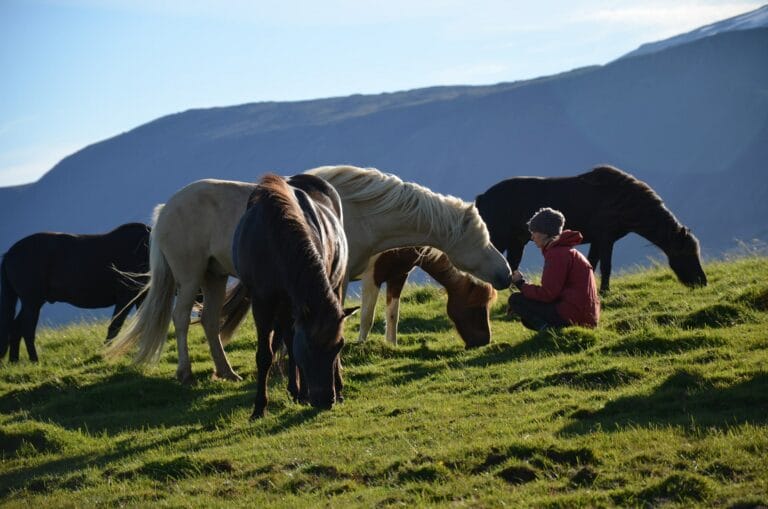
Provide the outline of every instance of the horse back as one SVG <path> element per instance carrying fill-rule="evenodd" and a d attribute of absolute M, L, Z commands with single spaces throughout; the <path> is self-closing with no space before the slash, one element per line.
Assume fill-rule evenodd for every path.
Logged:
<path fill-rule="evenodd" d="M 148 271 L 148 251 L 149 227 L 135 223 L 105 234 L 92 235 L 42 232 L 25 237 L 12 246 L 6 255 L 6 268 L 9 279 L 22 299 L 28 299 L 41 304 L 45 302 L 67 302 L 79 307 L 106 307 L 115 304 L 115 294 L 126 285 L 126 280 L 114 268 L 124 272 L 144 273 Z"/>
<path fill-rule="evenodd" d="M 493 186 L 477 197 L 476 204 L 489 229 L 492 239 L 500 239 L 498 247 L 505 248 L 510 239 L 516 238 L 525 243 L 529 237 L 527 222 L 541 207 L 550 207 L 561 211 L 566 218 L 566 228 L 579 231 L 583 234 L 585 242 L 589 242 L 601 230 L 620 230 L 620 225 L 616 224 L 616 215 L 611 208 L 614 198 L 612 188 L 599 180 L 591 179 L 580 175 L 572 177 L 516 177 L 505 180 Z"/>

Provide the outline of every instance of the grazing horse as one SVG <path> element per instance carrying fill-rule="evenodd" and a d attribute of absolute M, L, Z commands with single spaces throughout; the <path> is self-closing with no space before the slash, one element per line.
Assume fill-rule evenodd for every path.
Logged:
<path fill-rule="evenodd" d="M 448 293 L 447 312 L 467 348 L 479 347 L 490 343 L 491 335 L 489 320 L 489 309 L 496 297 L 496 292 L 490 284 L 482 282 L 455 268 L 446 255 L 434 249 L 410 247 L 390 250 L 370 258 L 368 267 L 362 276 L 362 300 L 359 337 L 358 342 L 365 341 L 372 326 L 378 294 L 382 283 L 387 282 L 386 303 L 386 338 L 392 344 L 397 345 L 397 330 L 400 296 L 407 277 L 414 267 L 418 266 L 444 287 Z"/>
<path fill-rule="evenodd" d="M 0 268 L 0 360 L 10 345 L 9 361 L 18 362 L 21 338 L 23 337 L 31 361 L 38 361 L 34 340 L 40 309 L 45 302 L 65 302 L 80 308 L 100 308 L 115 305 L 112 320 L 108 328 L 107 341 L 116 336 L 133 304 L 146 278 L 140 277 L 135 281 L 125 274 L 142 274 L 148 271 L 148 254 L 149 226 L 139 223 L 129 223 L 121 226 L 108 233 L 92 235 L 57 233 L 37 233 L 24 238 L 15 243 L 4 256 Z M 17 301 L 21 301 L 21 309 L 15 318 Z"/>
<path fill-rule="evenodd" d="M 609 290 L 613 244 L 630 232 L 640 235 L 659 247 L 667 255 L 670 266 L 680 281 L 687 286 L 705 286 L 708 280 L 702 268 L 698 241 L 691 231 L 680 223 L 650 186 L 629 174 L 609 166 L 601 166 L 583 174 L 572 177 L 542 178 L 538 177 L 518 177 L 499 182 L 477 197 L 476 206 L 487 225 L 493 244 L 501 251 L 506 250 L 508 263 L 514 269 L 519 266 L 524 247 L 530 238 L 526 223 L 540 207 L 551 207 L 562 212 L 566 218 L 566 227 L 581 232 L 585 243 L 590 243 L 588 261 L 596 269 L 599 261 L 601 273 L 601 293 Z"/>
<path fill-rule="evenodd" d="M 147 288 L 146 302 L 125 330 L 108 346 L 107 356 L 112 357 L 126 353 L 138 345 L 137 362 L 155 361 L 160 355 L 172 316 L 175 325 L 178 350 L 177 378 L 185 384 L 193 380 L 187 345 L 189 317 L 198 289 L 202 287 L 205 303 L 201 319 L 215 365 L 214 376 L 234 380 L 241 379 L 230 366 L 222 345 L 232 334 L 249 307 L 248 296 L 237 285 L 226 308 L 224 325 L 219 329 L 228 275 L 236 275 L 231 256 L 232 239 L 237 223 L 245 211 L 248 199 L 256 184 L 208 179 L 195 182 L 183 188 L 157 209 L 150 248 L 150 280 Z M 498 288 L 509 287 L 512 273 L 502 255 L 491 245 L 487 230 L 474 205 L 452 197 L 444 196 L 377 170 L 345 166 L 315 168 L 306 172 L 327 180 L 339 192 L 345 216 L 344 226 L 349 248 L 349 275 L 353 278 L 362 274 L 371 256 L 392 248 L 419 245 L 433 246 L 446 253 L 455 265 Z M 173 301 L 175 287 L 179 287 L 175 307 Z"/>
<path fill-rule="evenodd" d="M 235 230 L 232 248 L 234 265 L 241 282 L 249 295 L 258 338 L 257 357 L 258 387 L 252 419 L 263 417 L 268 403 L 266 385 L 273 358 L 273 332 L 287 347 L 291 361 L 289 389 L 296 400 L 309 400 L 313 407 L 329 409 L 341 394 L 342 382 L 339 355 L 344 343 L 341 333 L 346 315 L 341 303 L 347 265 L 347 243 L 342 224 L 341 202 L 335 190 L 322 179 L 308 175 L 299 175 L 286 181 L 276 175 L 266 174 L 248 199 L 247 209 Z"/>

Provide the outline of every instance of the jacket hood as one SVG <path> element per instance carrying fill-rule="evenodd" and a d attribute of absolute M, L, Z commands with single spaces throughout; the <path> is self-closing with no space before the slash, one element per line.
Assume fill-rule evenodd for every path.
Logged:
<path fill-rule="evenodd" d="M 567 247 L 569 248 L 575 246 L 579 244 L 583 241 L 583 237 L 581 233 L 577 231 L 569 230 L 563 230 L 559 238 L 545 247 L 545 251 L 546 250 L 559 246 Z"/>

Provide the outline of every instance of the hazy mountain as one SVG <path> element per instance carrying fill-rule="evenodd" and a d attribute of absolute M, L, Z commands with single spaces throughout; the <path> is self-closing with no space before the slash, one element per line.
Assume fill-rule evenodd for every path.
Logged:
<path fill-rule="evenodd" d="M 728 31 L 601 65 L 534 80 L 479 87 L 438 87 L 403 92 L 286 103 L 259 103 L 184 112 L 160 118 L 113 138 L 92 145 L 64 159 L 36 184 L 0 189 L 0 253 L 23 236 L 38 231 L 100 232 L 129 221 L 149 221 L 152 209 L 188 182 L 205 177 L 252 180 L 268 170 L 290 175 L 321 164 L 351 164 L 377 167 L 443 192 L 471 199 L 499 180 L 516 175 L 572 175 L 609 162 L 652 184 L 682 221 L 696 231 L 706 254 L 716 254 L 734 245 L 734 239 L 768 238 L 763 218 L 768 216 L 766 165 L 768 158 L 768 28 Z M 618 266 L 641 262 L 660 253 L 643 241 L 620 242 L 617 250 Z"/>

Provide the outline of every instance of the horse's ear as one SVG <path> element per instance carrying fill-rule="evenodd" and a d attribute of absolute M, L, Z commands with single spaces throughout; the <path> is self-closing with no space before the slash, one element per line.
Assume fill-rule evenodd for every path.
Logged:
<path fill-rule="evenodd" d="M 348 308 L 344 308 L 343 313 L 344 311 L 344 318 L 346 318 L 356 313 L 360 308 L 360 306 L 355 306 Z"/>

